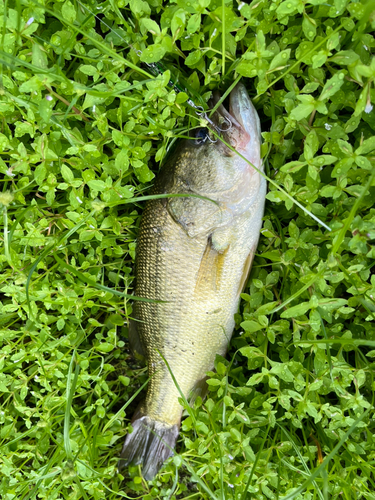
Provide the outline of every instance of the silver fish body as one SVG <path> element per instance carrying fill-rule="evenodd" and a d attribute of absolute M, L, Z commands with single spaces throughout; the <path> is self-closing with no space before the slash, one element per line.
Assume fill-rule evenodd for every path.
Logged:
<path fill-rule="evenodd" d="M 172 453 L 178 434 L 182 410 L 179 400 L 180 394 L 164 361 L 165 359 L 186 399 L 204 391 L 206 372 L 213 369 L 215 355 L 225 355 L 234 327 L 234 315 L 237 311 L 241 293 L 247 281 L 260 233 L 266 192 L 266 181 L 251 165 L 221 142 L 212 143 L 205 139 L 205 131 L 198 131 L 195 139 L 183 141 L 165 165 L 155 183 L 154 194 L 182 194 L 191 196 L 159 199 L 148 202 L 143 215 L 137 245 L 135 295 L 163 302 L 154 303 L 135 301 L 134 318 L 128 331 L 134 351 L 146 358 L 151 378 L 146 397 L 139 407 L 132 420 L 133 432 L 126 437 L 120 465 L 143 463 L 143 475 L 145 479 L 153 478 L 163 463 Z M 260 121 L 244 86 L 239 83 L 230 95 L 230 113 L 220 106 L 214 118 L 218 122 L 230 119 L 231 129 L 223 134 L 225 140 L 258 169 L 263 170 L 260 155 Z"/>

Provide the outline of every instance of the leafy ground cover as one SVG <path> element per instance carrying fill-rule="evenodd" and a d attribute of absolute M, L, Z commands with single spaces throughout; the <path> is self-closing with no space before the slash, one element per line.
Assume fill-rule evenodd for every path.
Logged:
<path fill-rule="evenodd" d="M 371 1 L 329 0 L 255 0 L 251 3 L 213 0 L 163 0 L 1 1 L 0 150 L 1 193 L 0 286 L 1 495 L 4 499 L 92 500 L 127 498 L 164 499 L 375 499 L 374 382 L 375 331 L 374 322 L 375 155 L 374 58 L 375 3 Z M 183 423 L 177 453 L 153 482 L 143 482 L 138 466 L 117 474 L 116 465 L 123 440 L 130 427 L 130 418 L 147 380 L 147 371 L 133 360 L 128 351 L 126 319 L 131 314 L 132 270 L 139 219 L 147 192 L 171 143 L 198 122 L 186 99 L 206 103 L 213 89 L 227 90 L 239 77 L 245 83 L 261 116 L 264 143 L 261 149 L 270 183 L 262 234 L 249 285 L 245 291 L 227 360 L 219 358 L 209 380 L 210 395 L 203 403 L 199 398 Z M 167 61 L 174 77 L 185 74 L 190 94 L 171 92 L 169 70 L 155 78 L 145 63 Z"/>

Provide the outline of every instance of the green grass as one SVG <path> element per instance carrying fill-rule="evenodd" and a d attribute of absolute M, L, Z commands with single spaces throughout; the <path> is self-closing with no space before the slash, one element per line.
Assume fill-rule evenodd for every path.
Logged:
<path fill-rule="evenodd" d="M 375 237 L 375 114 L 374 1 L 326 0 L 253 1 L 249 4 L 220 0 L 165 1 L 159 0 L 57 1 L 1 1 L 0 40 L 0 352 L 0 496 L 6 500 L 113 500 L 119 498 L 249 500 L 324 500 L 375 499 L 374 389 L 375 319 L 374 241 Z M 148 380 L 147 370 L 129 356 L 127 319 L 132 314 L 133 264 L 140 216 L 156 173 L 172 144 L 200 122 L 186 100 L 205 106 L 212 90 L 219 89 L 224 94 L 240 79 L 246 86 L 260 115 L 263 133 L 262 153 L 269 184 L 263 230 L 250 281 L 244 293 L 227 359 L 217 358 L 214 372 L 209 374 L 209 396 L 186 409 L 176 454 L 152 482 L 145 483 L 137 466 L 117 474 L 117 462 L 130 420 Z M 156 78 L 147 64 L 160 61 L 169 69 Z M 168 86 L 170 76 L 189 91 L 175 94 Z"/>

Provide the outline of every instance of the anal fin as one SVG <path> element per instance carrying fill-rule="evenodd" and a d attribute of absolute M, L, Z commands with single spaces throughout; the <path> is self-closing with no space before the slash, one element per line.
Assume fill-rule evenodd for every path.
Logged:
<path fill-rule="evenodd" d="M 189 405 L 193 407 L 195 400 L 199 397 L 203 400 L 206 396 L 208 391 L 208 387 L 207 382 L 208 377 L 204 375 L 204 377 L 198 380 L 195 384 L 189 395 Z"/>
<path fill-rule="evenodd" d="M 249 275 L 252 263 L 254 258 L 256 247 L 256 245 L 251 251 L 247 257 L 245 261 L 241 278 L 238 289 L 237 296 L 239 296 L 243 291 L 246 285 Z"/>

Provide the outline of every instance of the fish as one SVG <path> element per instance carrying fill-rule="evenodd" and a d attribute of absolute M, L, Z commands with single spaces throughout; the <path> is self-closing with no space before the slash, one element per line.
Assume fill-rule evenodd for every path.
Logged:
<path fill-rule="evenodd" d="M 262 175 L 263 167 L 260 151 L 261 141 L 261 130 L 259 117 L 244 85 L 239 82 L 230 93 L 229 112 L 221 103 L 211 118 L 223 131 L 222 136 L 240 155 L 219 140 L 213 141 L 208 129 L 202 128 L 195 129 L 191 138 L 182 140 L 166 162 L 155 179 L 153 194 L 168 195 L 181 195 L 148 200 L 142 216 L 136 249 L 135 279 L 135 295 L 153 301 L 135 301 L 129 328 L 130 347 L 137 358 L 146 360 L 150 377 L 146 396 L 136 410 L 131 422 L 132 432 L 127 434 L 118 466 L 119 470 L 131 464 L 142 464 L 142 474 L 145 480 L 152 480 L 175 449 L 183 410 L 179 400 L 181 393 L 190 401 L 199 395 L 205 397 L 207 373 L 213 369 L 216 355 L 224 356 L 235 326 L 234 314 L 238 311 L 241 294 L 247 282 L 260 235 L 267 185 Z M 214 104 L 221 97 L 214 95 Z"/>

